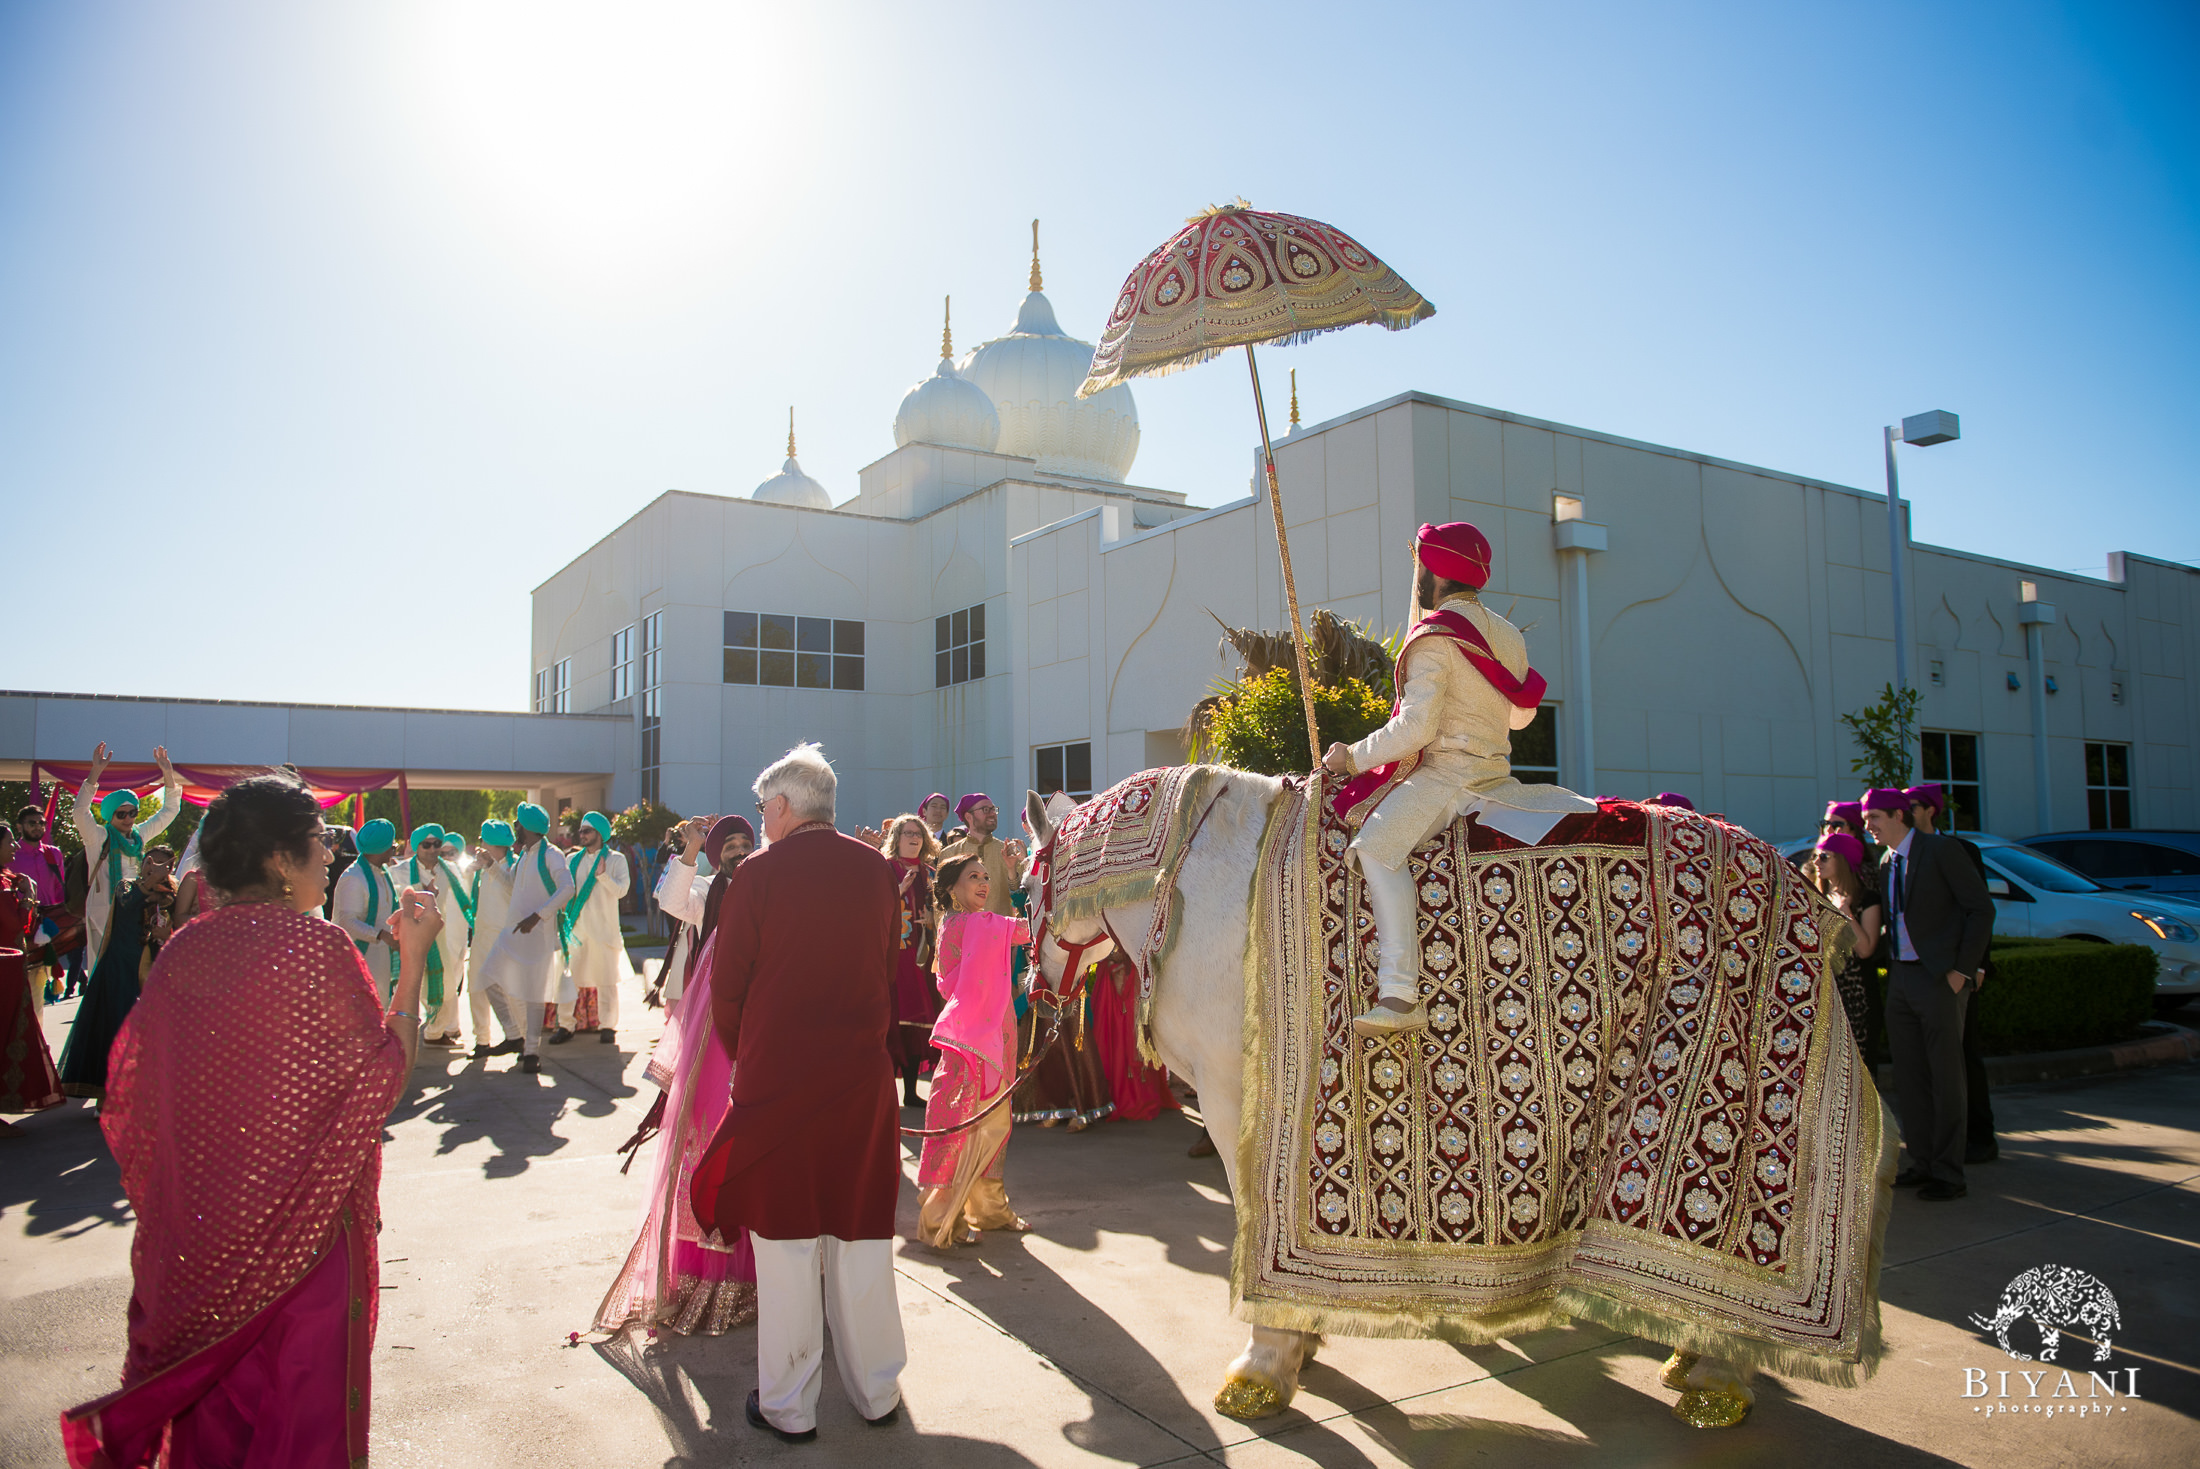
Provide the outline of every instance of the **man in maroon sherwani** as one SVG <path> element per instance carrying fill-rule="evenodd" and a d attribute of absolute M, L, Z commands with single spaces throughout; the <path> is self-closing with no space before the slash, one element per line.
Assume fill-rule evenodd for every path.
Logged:
<path fill-rule="evenodd" d="M 825 1328 L 830 1321 L 840 1379 L 863 1418 L 881 1424 L 897 1411 L 906 1350 L 892 1271 L 892 1238 L 901 1175 L 894 1078 L 887 1046 L 900 915 L 897 880 L 885 856 L 834 829 L 836 777 L 816 745 L 805 743 L 767 769 L 754 784 L 768 846 L 733 870 L 716 929 L 712 990 L 714 1029 L 734 1059 L 731 1104 L 695 1173 L 691 1198 L 700 1225 L 723 1234 L 743 1225 L 751 1232 L 757 1269 L 759 1386 L 746 1402 L 749 1422 L 791 1441 L 814 1437 Z"/>

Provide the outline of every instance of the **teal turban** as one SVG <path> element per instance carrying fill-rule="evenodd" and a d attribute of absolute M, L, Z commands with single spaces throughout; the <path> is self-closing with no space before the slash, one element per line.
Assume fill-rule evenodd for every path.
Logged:
<path fill-rule="evenodd" d="M 427 823 L 415 828 L 410 837 L 410 845 L 417 849 L 423 841 L 432 840 L 440 842 L 445 839 L 445 831 L 439 824 Z"/>
<path fill-rule="evenodd" d="M 550 823 L 548 814 L 541 806 L 531 802 L 523 802 L 517 808 L 515 822 L 517 826 L 539 835 L 547 834 Z"/>
<path fill-rule="evenodd" d="M 609 819 L 601 812 L 591 811 L 582 816 L 582 824 L 594 829 L 605 842 L 611 841 L 612 829 Z"/>
<path fill-rule="evenodd" d="M 99 813 L 102 824 L 110 823 L 118 810 L 124 807 L 135 809 L 140 805 L 138 798 L 134 791 L 126 788 L 113 791 L 103 798 L 99 806 Z"/>
<path fill-rule="evenodd" d="M 502 820 L 492 819 L 484 822 L 480 828 L 479 837 L 480 841 L 487 845 L 509 847 L 514 846 L 514 836 L 511 824 Z"/>
<path fill-rule="evenodd" d="M 390 850 L 394 846 L 396 834 L 394 824 L 387 819 L 377 818 L 364 824 L 357 833 L 356 842 L 358 852 L 363 856 L 377 855 Z"/>

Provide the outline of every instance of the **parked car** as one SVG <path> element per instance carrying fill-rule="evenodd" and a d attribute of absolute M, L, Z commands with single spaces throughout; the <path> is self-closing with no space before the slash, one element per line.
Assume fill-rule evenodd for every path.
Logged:
<path fill-rule="evenodd" d="M 2200 832 L 2164 830 L 2119 830 L 2051 833 L 2025 838 L 2023 844 L 2087 875 L 2106 887 L 2129 891 L 2151 891 L 2200 898 Z"/>
<path fill-rule="evenodd" d="M 1995 933 L 2005 937 L 2068 938 L 2090 941 L 2145 944 L 2158 954 L 2156 992 L 2160 1008 L 2175 1008 L 2200 994 L 2200 902 L 2173 895 L 2148 894 L 2138 898 L 2105 886 L 2027 845 L 1993 835 L 1965 832 L 1961 837 L 1978 847 L 1987 870 L 1987 886 L 1996 908 Z M 1792 861 L 1802 861 L 1813 841 L 1807 838 L 1779 844 L 1778 850 Z"/>

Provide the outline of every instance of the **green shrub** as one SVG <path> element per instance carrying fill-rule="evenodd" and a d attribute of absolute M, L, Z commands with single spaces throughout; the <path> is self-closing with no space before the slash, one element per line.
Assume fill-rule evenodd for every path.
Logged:
<path fill-rule="evenodd" d="M 646 802 L 632 805 L 612 815 L 613 836 L 616 840 L 632 842 L 639 847 L 653 847 L 663 840 L 667 832 L 683 820 L 678 813 L 658 803 Z"/>
<path fill-rule="evenodd" d="M 1221 697 L 1208 713 L 1193 758 L 1272 775 L 1309 771 L 1304 714 L 1295 670 L 1278 668 L 1244 680 Z M 1314 691 L 1317 727 L 1323 749 L 1332 743 L 1352 743 L 1386 723 L 1390 715 L 1390 700 L 1361 678 L 1345 678 L 1333 684 L 1316 684 Z"/>
<path fill-rule="evenodd" d="M 1982 1049 L 1994 1054 L 2065 1049 L 2127 1040 L 2151 1016 L 2158 956 L 2144 945 L 2109 945 L 2080 941 L 2015 941 L 1997 941 L 1992 952 L 1993 974 L 1972 1003 L 1978 1004 Z"/>

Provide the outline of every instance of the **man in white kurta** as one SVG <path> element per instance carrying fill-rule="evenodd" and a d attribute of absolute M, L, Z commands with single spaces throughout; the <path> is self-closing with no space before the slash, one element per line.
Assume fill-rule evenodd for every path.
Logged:
<path fill-rule="evenodd" d="M 475 1042 L 472 1054 L 476 1059 L 520 1050 L 522 1032 L 507 1027 L 504 1042 L 493 1047 L 490 1040 L 492 1007 L 483 970 L 495 937 L 504 927 L 512 890 L 512 874 L 507 863 L 514 841 L 511 824 L 495 819 L 483 822 L 468 882 L 469 896 L 473 906 L 473 937 L 467 952 L 466 987 Z"/>
<path fill-rule="evenodd" d="M 491 944 L 483 972 L 490 997 L 508 1034 L 516 1032 L 523 1036 L 521 1071 L 539 1072 L 543 1006 L 555 980 L 561 951 L 559 908 L 574 895 L 574 882 L 564 854 L 544 839 L 549 827 L 549 815 L 540 805 L 529 802 L 520 804 L 514 823 L 515 848 L 504 864 L 510 877 L 511 895 L 503 923 L 493 938 L 478 936 Z"/>
<path fill-rule="evenodd" d="M 417 887 L 433 891 L 443 927 L 432 949 L 422 996 L 424 1018 L 421 1043 L 455 1047 L 460 1041 L 459 996 L 462 987 L 469 926 L 468 899 L 460 872 L 445 857 L 447 835 L 439 824 L 425 823 L 411 834 L 409 855 L 393 866 L 392 881 L 396 888 Z"/>
<path fill-rule="evenodd" d="M 395 856 L 395 827 L 389 820 L 378 818 L 364 824 L 356 835 L 359 857 L 337 878 L 332 915 L 359 948 L 370 976 L 387 1006 L 394 992 L 397 970 L 397 950 L 394 933 L 396 894 L 388 869 Z"/>
<path fill-rule="evenodd" d="M 1332 744 L 1322 763 L 1334 775 L 1351 776 L 1419 756 L 1419 764 L 1366 817 L 1350 849 L 1363 874 L 1377 926 L 1377 1004 L 1354 1021 L 1361 1034 L 1378 1034 L 1425 1026 L 1416 897 L 1409 859 L 1415 848 L 1458 817 L 1467 815 L 1528 845 L 1539 843 L 1564 815 L 1595 812 L 1595 802 L 1556 786 L 1522 784 L 1510 772 L 1510 735 L 1532 722 L 1543 681 L 1529 668 L 1524 638 L 1514 625 L 1481 604 L 1476 593 L 1487 581 L 1491 550 L 1478 529 L 1464 522 L 1422 527 L 1416 545 L 1418 606 L 1438 602 L 1437 613 L 1412 628 L 1398 668 L 1398 706 L 1388 723 L 1353 745 Z M 1466 641 L 1434 626 L 1447 617 L 1469 626 Z M 1477 639 L 1486 670 L 1464 651 Z"/>
<path fill-rule="evenodd" d="M 85 966 L 88 971 L 96 968 L 111 921 L 114 900 L 138 874 L 143 845 L 157 839 L 174 820 L 181 808 L 182 781 L 171 765 L 165 746 L 155 747 L 154 756 L 163 778 L 161 807 L 140 826 L 136 820 L 140 804 L 135 792 L 125 789 L 112 792 L 101 802 L 97 786 L 113 756 L 103 740 L 96 746 L 89 772 L 77 795 L 70 814 L 85 855 L 89 886 L 85 902 L 86 928 Z"/>
<path fill-rule="evenodd" d="M 557 1028 L 548 1039 L 553 1045 L 569 1041 L 576 1032 L 594 1029 L 603 1044 L 613 1044 L 619 1016 L 620 983 L 631 974 L 619 912 L 619 903 L 632 884 L 628 859 L 610 845 L 611 823 L 602 812 L 586 812 L 579 829 L 580 852 L 571 862 L 576 892 L 566 911 L 570 926 L 568 972 L 574 995 L 568 1002 L 561 994 Z"/>

